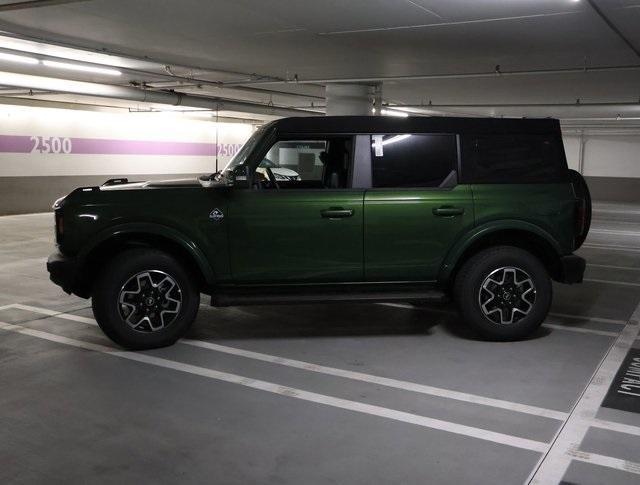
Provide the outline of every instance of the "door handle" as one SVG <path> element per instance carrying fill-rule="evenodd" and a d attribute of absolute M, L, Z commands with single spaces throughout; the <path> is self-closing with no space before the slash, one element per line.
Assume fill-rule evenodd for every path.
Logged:
<path fill-rule="evenodd" d="M 328 208 L 330 209 L 321 210 L 321 216 L 324 218 L 335 219 L 351 217 L 353 216 L 354 212 L 352 209 L 334 208 Z"/>
<path fill-rule="evenodd" d="M 464 208 L 460 207 L 447 206 L 443 206 L 438 208 L 434 208 L 432 212 L 436 216 L 441 216 L 445 217 L 456 216 L 464 214 Z"/>

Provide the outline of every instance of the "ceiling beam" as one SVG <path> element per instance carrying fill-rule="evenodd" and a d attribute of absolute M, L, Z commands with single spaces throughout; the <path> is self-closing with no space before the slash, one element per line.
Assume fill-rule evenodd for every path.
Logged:
<path fill-rule="evenodd" d="M 64 4 L 84 2 L 93 0 L 27 0 L 0 5 L 0 12 L 20 10 L 41 7 L 60 5 Z"/>
<path fill-rule="evenodd" d="M 603 11 L 597 4 L 595 0 L 586 0 L 598 15 L 617 36 L 633 51 L 638 58 L 640 58 L 640 51 L 620 30 Z"/>
<path fill-rule="evenodd" d="M 316 116 L 324 114 L 317 111 L 296 109 L 268 104 L 247 102 L 216 97 L 208 97 L 191 95 L 170 91 L 157 91 L 147 90 L 131 87 L 96 83 L 22 74 L 9 72 L 0 72 L 0 85 L 28 89 L 52 91 L 80 95 L 177 106 L 184 106 L 219 111 L 229 111 L 258 114 L 277 117 L 294 116 Z"/>

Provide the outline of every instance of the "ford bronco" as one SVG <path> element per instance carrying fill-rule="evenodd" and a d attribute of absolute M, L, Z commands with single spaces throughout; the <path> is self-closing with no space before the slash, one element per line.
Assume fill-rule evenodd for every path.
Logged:
<path fill-rule="evenodd" d="M 54 204 L 57 249 L 46 263 L 52 280 L 67 292 L 91 299 L 94 315 L 101 328 L 114 342 L 133 350 L 171 345 L 185 333 L 197 315 L 201 294 L 209 295 L 213 306 L 350 301 L 381 302 L 397 301 L 423 303 L 453 296 L 463 321 L 487 339 L 510 340 L 526 337 L 544 321 L 552 300 L 552 282 L 581 283 L 586 261 L 572 253 L 584 242 L 590 225 L 591 207 L 589 192 L 582 176 L 567 166 L 559 122 L 551 119 L 486 119 L 430 117 L 391 118 L 373 117 L 324 117 L 279 119 L 258 129 L 223 171 L 195 179 L 129 183 L 126 179 L 113 179 L 99 187 L 79 188 Z"/>

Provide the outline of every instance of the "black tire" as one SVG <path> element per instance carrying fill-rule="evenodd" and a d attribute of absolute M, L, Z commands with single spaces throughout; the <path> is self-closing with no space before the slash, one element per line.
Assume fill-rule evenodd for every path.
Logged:
<path fill-rule="evenodd" d="M 518 340 L 527 337 L 540 326 L 548 314 L 552 298 L 552 284 L 546 268 L 536 257 L 527 251 L 513 246 L 496 246 L 479 252 L 464 263 L 456 277 L 454 285 L 454 295 L 459 311 L 465 322 L 475 329 L 486 339 L 500 341 Z M 506 282 L 505 287 L 495 284 L 493 278 Z M 513 320 L 512 323 L 502 323 L 505 315 Z M 486 315 L 481 306 L 482 300 L 490 316 Z M 500 302 L 504 303 L 504 310 L 494 310 L 500 306 Z M 520 285 L 508 283 L 512 280 L 520 281 Z M 534 292 L 523 295 L 531 286 Z M 513 310 L 513 301 L 521 311 Z M 486 281 L 487 289 L 481 289 Z M 531 285 L 525 280 L 528 275 Z M 499 276 L 506 274 L 506 279 Z"/>
<path fill-rule="evenodd" d="M 94 315 L 99 326 L 109 338 L 122 347 L 132 350 L 152 349 L 171 345 L 186 333 L 196 316 L 199 306 L 200 295 L 193 278 L 178 261 L 168 254 L 154 249 L 132 249 L 119 254 L 104 267 L 96 282 L 92 296 L 92 306 Z M 126 285 L 134 291 L 125 291 L 126 295 L 125 302 L 129 298 L 143 298 L 146 303 L 138 305 L 145 310 L 135 314 L 124 315 L 133 323 L 127 323 L 122 313 L 131 312 L 134 305 L 121 305 L 120 296 Z M 134 329 L 132 325 L 146 312 L 150 315 L 149 320 L 143 321 Z M 141 293 L 151 287 L 158 293 L 150 294 L 151 298 L 145 299 Z M 146 306 L 149 301 L 154 301 L 157 306 L 151 307 Z M 163 309 L 168 309 L 167 314 L 162 316 Z M 153 330 L 152 319 L 157 329 Z M 165 293 L 161 293 L 167 288 L 171 289 Z M 158 283 L 158 287 L 153 287 L 154 282 Z M 159 280 L 165 281 L 159 285 Z"/>

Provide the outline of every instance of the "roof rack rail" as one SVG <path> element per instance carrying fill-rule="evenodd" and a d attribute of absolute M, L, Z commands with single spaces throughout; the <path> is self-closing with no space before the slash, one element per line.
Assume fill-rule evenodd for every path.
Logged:
<path fill-rule="evenodd" d="M 129 183 L 128 178 L 115 178 L 107 180 L 104 184 L 103 182 L 102 186 L 110 186 L 124 184 Z"/>

